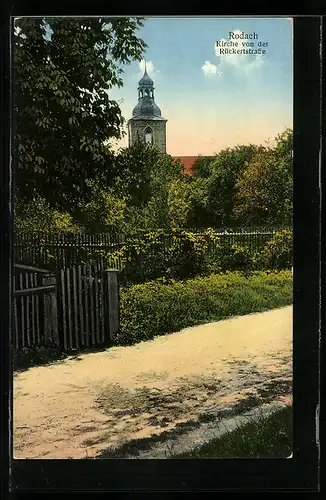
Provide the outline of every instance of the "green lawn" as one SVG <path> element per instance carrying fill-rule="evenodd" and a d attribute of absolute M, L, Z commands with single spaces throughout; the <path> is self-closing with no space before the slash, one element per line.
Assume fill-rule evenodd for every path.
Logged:
<path fill-rule="evenodd" d="M 252 421 L 229 432 L 218 438 L 212 440 L 202 446 L 197 448 L 191 452 L 175 455 L 170 458 L 185 459 L 244 458 L 287 458 L 292 452 L 292 407 L 288 406 L 269 416 L 256 421 Z"/>

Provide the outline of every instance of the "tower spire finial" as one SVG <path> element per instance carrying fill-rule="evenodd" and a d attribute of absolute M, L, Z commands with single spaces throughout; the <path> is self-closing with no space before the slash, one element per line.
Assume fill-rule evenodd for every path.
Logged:
<path fill-rule="evenodd" d="M 146 58 L 144 59 L 145 63 L 145 74 L 147 74 L 146 63 Z"/>

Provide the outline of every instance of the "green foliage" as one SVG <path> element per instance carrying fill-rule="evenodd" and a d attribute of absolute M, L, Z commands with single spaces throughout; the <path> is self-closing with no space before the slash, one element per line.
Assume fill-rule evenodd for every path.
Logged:
<path fill-rule="evenodd" d="M 287 305 L 292 303 L 292 274 L 289 270 L 276 273 L 259 272 L 246 277 L 240 273 L 228 273 L 206 277 L 200 277 L 182 282 L 164 278 L 142 284 L 138 284 L 121 289 L 121 327 L 116 342 L 120 344 L 130 344 L 150 339 L 157 335 L 161 335 L 177 331 L 183 328 L 207 322 L 215 321 L 232 316 L 253 313 Z"/>
<path fill-rule="evenodd" d="M 211 224 L 216 227 L 231 227 L 235 224 L 233 216 L 235 189 L 237 178 L 245 168 L 247 164 L 255 154 L 263 149 L 262 146 L 251 145 L 242 145 L 222 150 L 215 158 L 213 164 L 213 172 L 209 179 L 208 192 L 208 204 L 212 219 Z"/>
<path fill-rule="evenodd" d="M 161 230 L 157 231 L 147 232 L 129 237 L 117 255 L 121 256 L 123 267 L 123 276 L 127 281 L 140 282 L 163 276 L 173 278 L 181 278 L 193 276 L 205 270 L 211 270 L 209 258 L 209 249 L 213 244 L 217 250 L 218 244 L 218 239 L 210 228 L 200 235 L 188 231 L 176 229 L 171 229 L 173 230 L 167 233 Z"/>
<path fill-rule="evenodd" d="M 193 166 L 192 172 L 193 178 L 198 178 L 203 179 L 208 178 L 212 175 L 213 171 L 213 165 L 214 156 L 205 156 L 199 155 L 196 160 Z"/>
<path fill-rule="evenodd" d="M 187 182 L 190 188 L 189 194 L 190 210 L 188 211 L 188 215 L 186 225 L 187 228 L 194 228 L 203 229 L 211 226 L 214 218 L 210 207 L 209 190 L 210 181 L 209 178 L 199 178 L 193 178 Z"/>
<path fill-rule="evenodd" d="M 168 193 L 167 200 L 168 210 L 169 226 L 175 228 L 181 227 L 185 227 L 191 208 L 191 203 L 190 199 L 191 193 L 191 186 L 183 181 L 182 179 L 176 179 L 171 182 L 168 187 Z"/>
<path fill-rule="evenodd" d="M 127 227 L 126 219 L 128 212 L 128 205 L 130 198 L 126 195 L 119 196 L 117 192 L 112 188 L 102 188 L 96 181 L 87 181 L 92 190 L 92 196 L 88 201 L 79 203 L 79 219 L 85 231 L 92 233 L 114 231 L 126 232 Z"/>
<path fill-rule="evenodd" d="M 120 64 L 128 64 L 134 60 L 141 60 L 146 44 L 135 35 L 142 23 L 142 18 L 23 18 L 15 20 L 14 37 L 14 89 L 15 135 L 14 146 L 16 157 L 17 171 L 15 176 L 17 197 L 28 201 L 38 194 L 47 200 L 51 206 L 59 210 L 69 210 L 72 214 L 77 203 L 90 197 L 91 191 L 86 180 L 109 181 L 111 176 L 110 165 L 113 155 L 105 144 L 108 139 L 121 137 L 122 116 L 118 103 L 110 99 L 108 92 L 113 86 L 122 87 Z"/>
<path fill-rule="evenodd" d="M 126 238 L 120 250 L 111 256 L 111 261 L 116 263 L 119 257 L 122 263 L 122 279 L 128 282 L 138 283 L 161 277 L 179 279 L 189 278 L 198 275 L 206 276 L 212 273 L 230 271 L 242 271 L 247 273 L 258 269 L 282 269 L 291 267 L 292 263 L 291 244 L 291 234 L 287 229 L 276 233 L 274 237 L 261 248 L 250 250 L 247 244 L 239 242 L 229 245 L 229 237 L 217 236 L 212 228 L 199 233 L 174 228 L 170 231 L 150 231 L 134 234 Z"/>
<path fill-rule="evenodd" d="M 292 202 L 293 184 L 292 161 L 292 147 L 293 135 L 292 130 L 287 129 L 284 133 L 278 136 L 275 140 L 274 146 L 261 151 L 254 155 L 238 178 L 236 185 L 236 192 L 234 213 L 236 218 L 240 219 L 245 225 L 259 225 L 263 224 L 272 225 L 290 225 L 292 220 Z"/>
<path fill-rule="evenodd" d="M 275 233 L 272 239 L 268 241 L 258 256 L 256 260 L 257 266 L 262 268 L 269 269 L 277 269 L 292 268 L 292 233 L 288 230 L 282 230 Z"/>
<path fill-rule="evenodd" d="M 48 202 L 40 197 L 36 197 L 36 198 L 26 203 L 24 203 L 17 201 L 15 205 L 15 229 L 26 231 L 37 231 L 64 232 L 75 233 L 79 231 L 79 226 L 74 221 L 69 213 L 63 213 L 51 208 Z"/>
<path fill-rule="evenodd" d="M 154 147 L 139 142 L 129 148 L 121 149 L 111 163 L 112 179 L 109 188 L 97 181 L 88 181 L 87 184 L 91 191 L 89 198 L 79 203 L 79 219 L 87 231 L 108 231 L 112 230 L 127 233 L 134 232 L 136 228 L 148 229 L 169 228 L 183 220 L 183 209 L 185 211 L 186 195 L 181 195 L 187 186 L 181 181 L 182 173 L 181 165 L 176 162 L 168 155 L 163 155 Z"/>
<path fill-rule="evenodd" d="M 221 265 L 223 270 L 237 270 L 248 271 L 253 268 L 254 262 L 254 255 L 250 252 L 248 247 L 244 245 L 238 244 L 233 244 L 229 250 L 222 253 L 221 260 Z"/>

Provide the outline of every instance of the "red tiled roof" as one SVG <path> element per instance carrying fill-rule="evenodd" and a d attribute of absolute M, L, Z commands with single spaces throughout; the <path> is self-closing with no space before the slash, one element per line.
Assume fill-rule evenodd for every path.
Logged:
<path fill-rule="evenodd" d="M 183 164 L 185 169 L 185 173 L 190 174 L 192 173 L 192 169 L 195 162 L 197 158 L 197 156 L 182 156 L 180 157 L 173 157 L 173 159 L 177 159 Z"/>

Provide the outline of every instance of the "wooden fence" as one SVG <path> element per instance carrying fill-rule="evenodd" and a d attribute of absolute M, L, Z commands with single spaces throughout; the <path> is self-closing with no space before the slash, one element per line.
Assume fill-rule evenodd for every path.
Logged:
<path fill-rule="evenodd" d="M 59 345 L 57 314 L 56 279 L 54 275 L 47 270 L 23 265 L 14 265 L 14 324 L 12 344 L 16 349 L 38 345 L 54 344 Z"/>
<path fill-rule="evenodd" d="M 138 230 L 135 234 L 128 235 L 112 233 L 101 233 L 89 235 L 85 234 L 55 233 L 16 231 L 14 235 L 14 253 L 16 262 L 43 267 L 53 271 L 59 268 L 65 268 L 71 266 L 82 266 L 92 262 L 102 269 L 113 267 L 120 270 L 123 268 L 121 256 L 117 255 L 118 251 L 122 249 L 124 244 L 131 237 L 137 237 L 141 238 L 149 231 L 142 231 Z M 234 244 L 240 244 L 246 246 L 251 254 L 259 251 L 263 246 L 279 229 L 273 228 L 244 228 L 231 230 L 217 229 L 213 232 L 219 237 L 219 244 L 223 246 L 226 251 Z M 170 247 L 173 236 L 168 232 L 161 235 L 160 239 L 166 248 Z M 211 253 L 215 253 L 215 246 L 213 243 L 207 251 Z M 196 231 L 196 235 L 201 235 L 202 231 Z"/>
<path fill-rule="evenodd" d="M 64 350 L 70 350 L 76 348 L 110 344 L 119 329 L 119 287 L 117 270 L 103 270 L 95 264 L 86 265 L 60 269 L 57 274 L 59 323 L 62 334 L 62 341 Z"/>
<path fill-rule="evenodd" d="M 119 269 L 121 268 L 121 263 L 119 258 L 112 260 L 111 255 L 122 247 L 124 239 L 123 235 L 104 233 L 93 234 L 71 233 L 58 233 L 30 231 L 20 231 L 18 230 L 14 232 L 14 254 L 15 262 L 44 267 L 52 271 L 61 268 L 78 265 L 83 265 L 93 262 L 103 269 L 113 267 Z"/>
<path fill-rule="evenodd" d="M 14 298 L 14 326 L 12 344 L 16 349 L 26 347 L 55 345 L 66 351 L 76 349 L 101 345 L 105 346 L 110 345 L 119 328 L 119 292 L 118 271 L 113 269 L 103 270 L 96 265 L 74 266 L 58 270 L 56 274 L 51 273 L 47 270 L 16 264 L 15 269 Z"/>

